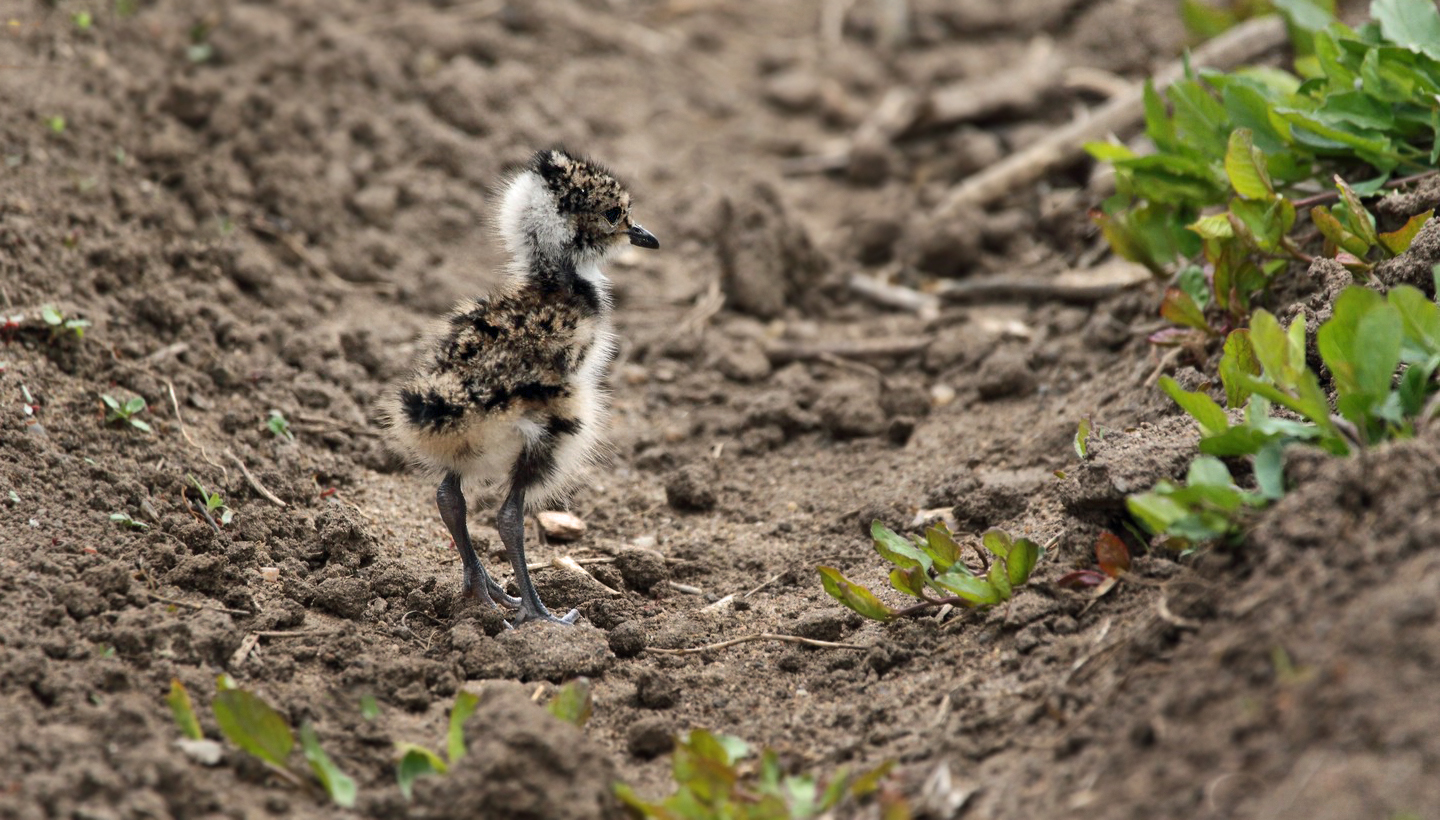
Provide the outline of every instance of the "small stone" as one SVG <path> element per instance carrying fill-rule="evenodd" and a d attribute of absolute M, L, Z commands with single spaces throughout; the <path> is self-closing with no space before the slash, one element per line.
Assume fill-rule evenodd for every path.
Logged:
<path fill-rule="evenodd" d="M 673 750 L 674 738 L 669 723 L 665 718 L 657 716 L 647 716 L 633 723 L 627 733 L 627 748 L 633 756 L 643 759 L 652 759 Z"/>
<path fill-rule="evenodd" d="M 681 694 L 680 684 L 673 678 L 659 673 L 647 671 L 643 673 L 637 682 L 636 697 L 640 705 L 646 708 L 660 710 L 671 708 L 679 702 Z"/>
<path fill-rule="evenodd" d="M 767 101 L 785 111 L 793 113 L 803 112 L 815 106 L 820 98 L 820 82 L 815 75 L 807 71 L 796 69 L 778 73 L 766 83 L 764 94 Z"/>
<path fill-rule="evenodd" d="M 583 520 L 571 513 L 560 511 L 545 511 L 538 514 L 540 525 L 548 538 L 563 542 L 576 541 L 585 534 L 587 527 Z"/>
<path fill-rule="evenodd" d="M 646 637 L 642 626 L 637 621 L 628 621 L 620 624 L 609 632 L 609 646 L 618 658 L 630 658 L 638 655 L 646 648 Z"/>
<path fill-rule="evenodd" d="M 833 607 L 805 615 L 796 622 L 792 630 L 793 634 L 814 640 L 837 641 L 842 637 L 849 610 Z"/>
<path fill-rule="evenodd" d="M 648 592 L 658 585 L 663 585 L 669 577 L 669 571 L 663 556 L 650 549 L 634 548 L 621 549 L 616 557 L 615 566 L 627 586 L 632 589 L 644 593 Z"/>
<path fill-rule="evenodd" d="M 955 399 L 957 394 L 955 388 L 945 383 L 937 383 L 931 386 L 929 393 L 932 406 L 937 407 L 942 407 L 952 403 Z"/>
<path fill-rule="evenodd" d="M 675 509 L 693 511 L 706 511 L 714 509 L 719 501 L 715 486 L 718 482 L 718 470 L 712 461 L 704 460 L 685 465 L 672 473 L 666 483 L 665 491 L 668 504 Z"/>
<path fill-rule="evenodd" d="M 869 142 L 854 145 L 851 150 L 846 170 L 847 179 L 854 184 L 869 187 L 877 187 L 885 183 L 891 174 L 891 152 L 888 145 L 881 142 Z"/>
<path fill-rule="evenodd" d="M 716 368 L 726 377 L 738 382 L 746 383 L 762 381 L 770 376 L 771 365 L 762 345 L 754 340 L 745 340 L 737 343 L 722 353 L 716 361 Z"/>
<path fill-rule="evenodd" d="M 394 185 L 377 184 L 368 186 L 357 193 L 351 199 L 351 205 L 368 223 L 380 228 L 385 228 L 391 225 L 398 207 L 399 195 L 398 189 Z"/>
<path fill-rule="evenodd" d="M 278 582 L 280 578 L 280 568 L 273 566 L 261 566 L 259 570 L 262 580 L 271 583 Z"/>
<path fill-rule="evenodd" d="M 874 266 L 889 263 L 894 257 L 894 247 L 901 237 L 903 230 L 899 221 L 895 219 L 882 218 L 865 220 L 856 225 L 852 234 L 854 243 L 856 260 L 863 265 Z"/>
<path fill-rule="evenodd" d="M 957 277 L 969 272 L 975 265 L 979 257 L 980 238 L 973 226 L 980 221 L 965 214 L 948 220 L 924 227 L 918 233 L 915 244 L 917 253 L 914 263 L 921 271 L 943 277 Z"/>
<path fill-rule="evenodd" d="M 837 439 L 877 436 L 885 431 L 886 415 L 880 403 L 880 387 L 872 380 L 848 379 L 831 384 L 822 394 L 814 408 L 820 418 L 822 427 Z"/>

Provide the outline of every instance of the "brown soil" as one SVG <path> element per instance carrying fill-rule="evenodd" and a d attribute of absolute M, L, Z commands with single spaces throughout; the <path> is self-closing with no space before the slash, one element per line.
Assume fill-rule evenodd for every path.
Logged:
<path fill-rule="evenodd" d="M 955 179 L 1042 135 L 1096 97 L 1064 86 L 976 123 L 863 146 L 833 174 L 782 176 L 790 161 L 851 133 L 891 88 L 1008 75 L 1036 36 L 1051 36 L 1068 62 L 1138 76 L 1182 45 L 1171 4 L 1150 0 L 912 3 L 912 42 L 889 51 L 878 3 L 853 3 L 838 42 L 820 29 L 821 3 L 700 2 L 144 2 L 126 18 L 98 3 L 89 29 L 76 26 L 70 1 L 7 8 L 0 43 L 0 311 L 20 318 L 0 349 L 0 602 L 0 818 L 341 816 L 233 751 L 213 769 L 183 755 L 163 697 L 175 678 L 206 703 L 221 672 L 276 704 L 294 725 L 310 719 L 334 759 L 359 782 L 362 816 L 585 818 L 606 814 L 605 788 L 616 775 L 652 796 L 667 788 L 666 733 L 702 726 L 776 747 L 797 768 L 898 760 L 895 784 L 923 817 L 1440 817 L 1440 708 L 1429 694 L 1440 658 L 1436 432 L 1347 461 L 1293 458 L 1296 491 L 1263 516 L 1243 546 L 1190 558 L 1137 556 L 1139 576 L 1096 602 L 1052 582 L 1091 561 L 1096 533 L 1121 528 L 1124 495 L 1181 473 L 1194 451 L 1195 431 L 1152 386 L 1156 291 L 1144 289 L 1089 307 L 1019 301 L 968 307 L 935 325 L 858 300 L 843 285 L 852 273 L 902 264 L 949 275 L 1050 274 L 1094 264 L 1085 164 L 1060 171 L 960 226 L 929 226 L 925 217 Z M 614 556 L 587 580 L 553 568 L 537 573 L 543 597 L 559 610 L 577 605 L 590 625 L 505 631 L 496 617 L 455 600 L 460 568 L 425 484 L 385 451 L 371 417 L 378 391 L 401 370 L 426 319 L 493 282 L 500 256 L 484 224 L 505 167 L 556 141 L 593 153 L 633 182 L 638 217 L 665 247 L 615 266 L 623 351 L 615 385 L 614 458 L 572 502 L 590 529 L 580 542 L 532 548 L 533 560 Z M 873 517 L 905 530 L 918 511 L 939 507 L 968 535 L 996 525 L 1053 545 L 1031 585 L 1006 609 L 879 625 L 859 620 L 824 595 L 812 567 L 831 564 L 898 605 L 864 533 Z M 408 809 L 394 781 L 394 742 L 440 744 L 455 691 L 493 678 L 527 685 L 488 683 L 466 762 L 448 780 L 423 783 Z M 772 362 L 766 344 L 916 339 L 920 351 L 856 366 L 837 359 Z M 579 673 L 595 680 L 595 717 L 581 734 L 524 704 Z M 655 653 L 768 630 L 867 645 L 863 652 L 759 643 L 679 658 Z M 186 504 L 187 475 L 224 494 L 235 520 L 218 533 Z M 154 435 L 104 421 L 99 395 L 145 398 Z M 38 317 L 46 302 L 95 322 L 82 340 L 53 337 Z M 1109 431 L 1082 465 L 1070 447 L 1077 422 L 1088 415 Z M 483 503 L 473 525 L 492 568 L 502 567 Z M 293 442 L 265 429 L 272 408 L 291 419 Z M 285 507 L 266 500 L 241 473 L 241 462 Z M 1431 257 L 1393 274 L 1423 282 Z M 361 717 L 362 696 L 379 700 L 379 718 Z M 956 398 L 932 407 L 937 384 Z M 148 530 L 111 522 L 125 512 Z"/>

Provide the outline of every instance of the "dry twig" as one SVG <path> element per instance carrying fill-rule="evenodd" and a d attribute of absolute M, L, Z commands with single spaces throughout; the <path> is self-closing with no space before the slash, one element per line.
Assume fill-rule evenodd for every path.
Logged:
<path fill-rule="evenodd" d="M 800 636 L 768 633 L 759 633 L 703 646 L 680 649 L 666 649 L 647 647 L 646 651 L 659 654 L 680 655 L 688 655 L 723 649 L 746 643 L 768 641 L 793 643 L 823 648 L 861 650 L 866 650 L 871 647 L 864 645 L 832 642 L 805 638 Z"/>
<path fill-rule="evenodd" d="M 288 507 L 286 503 L 274 495 L 266 488 L 251 473 L 241 459 L 229 450 L 224 453 L 235 463 L 251 487 L 263 497 L 282 508 Z"/>
<path fill-rule="evenodd" d="M 855 341 L 804 343 L 774 342 L 767 346 L 766 354 L 774 364 L 784 364 L 794 361 L 819 360 L 831 356 L 860 359 L 901 357 L 921 352 L 929 346 L 932 340 L 928 337 L 897 339 L 875 339 Z"/>
<path fill-rule="evenodd" d="M 1057 129 L 1038 142 L 961 181 L 944 200 L 934 216 L 938 221 L 951 219 L 964 210 L 983 206 L 1037 179 L 1051 168 L 1080 157 L 1084 143 L 1130 127 L 1143 118 L 1143 86 L 1135 85 L 1127 92 L 1113 98 L 1083 119 Z M 1190 57 L 1190 64 L 1223 69 L 1251 61 L 1284 43 L 1286 38 L 1285 25 L 1280 16 L 1269 16 L 1242 23 L 1197 48 Z M 1163 90 L 1184 74 L 1184 63 L 1178 59 L 1156 73 L 1153 78 L 1154 88 Z"/>
<path fill-rule="evenodd" d="M 199 604 L 166 597 L 147 590 L 146 596 L 158 602 L 200 610 L 211 610 L 239 616 L 248 616 L 252 614 L 246 611 L 228 608 L 213 604 Z"/>

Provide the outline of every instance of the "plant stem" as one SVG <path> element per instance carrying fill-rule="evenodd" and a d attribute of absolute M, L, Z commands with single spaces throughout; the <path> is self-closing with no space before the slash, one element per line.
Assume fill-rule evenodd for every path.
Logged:
<path fill-rule="evenodd" d="M 1337 200 L 1340 196 L 1338 191 L 1327 191 L 1293 201 L 1293 205 L 1298 210 L 1305 209 L 1332 201 Z M 1381 188 L 1394 189 L 1440 174 L 1440 169 L 1431 169 L 1424 172 L 1401 178 L 1392 180 L 1384 184 Z"/>
<path fill-rule="evenodd" d="M 941 599 L 927 599 L 921 603 L 895 611 L 894 615 L 898 617 L 913 617 L 924 613 L 929 610 L 938 608 L 945 605 L 960 606 L 968 606 L 970 602 L 957 596 L 952 596 Z"/>

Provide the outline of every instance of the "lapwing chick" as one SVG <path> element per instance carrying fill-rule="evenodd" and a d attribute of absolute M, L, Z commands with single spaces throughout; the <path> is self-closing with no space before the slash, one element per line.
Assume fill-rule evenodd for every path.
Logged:
<path fill-rule="evenodd" d="M 488 297 L 463 301 L 426 336 L 412 373 L 392 387 L 382 402 L 382 415 L 394 447 L 441 479 L 435 496 L 441 517 L 463 557 L 463 592 L 491 605 L 516 610 L 511 627 L 538 619 L 574 623 L 576 610 L 556 619 L 540 600 L 527 570 L 524 546 L 524 515 L 570 490 L 583 467 L 592 461 L 600 444 L 607 410 L 606 377 L 614 354 L 609 281 L 602 269 L 607 257 L 627 243 L 643 248 L 659 248 L 657 238 L 632 220 L 630 193 L 605 168 L 560 149 L 542 150 L 507 184 L 499 209 L 498 228 L 511 260 L 505 281 Z M 468 534 L 465 484 L 503 497 L 495 521 L 521 595 L 513 598 L 484 570 Z"/>

